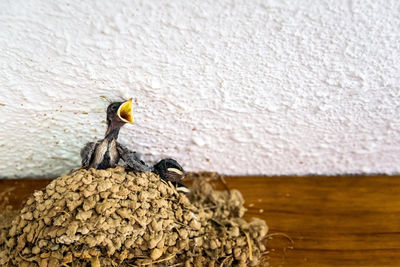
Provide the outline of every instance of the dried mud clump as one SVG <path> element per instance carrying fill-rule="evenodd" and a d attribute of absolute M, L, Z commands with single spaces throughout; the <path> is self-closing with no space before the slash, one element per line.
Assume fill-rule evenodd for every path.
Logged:
<path fill-rule="evenodd" d="M 177 264 L 184 266 L 258 266 L 265 253 L 265 240 L 268 229 L 264 221 L 257 219 L 247 222 L 242 217 L 244 213 L 243 199 L 239 191 L 215 191 L 205 179 L 195 179 L 190 195 L 179 194 L 173 186 L 164 182 L 156 174 L 129 172 L 120 166 L 114 169 L 100 170 L 87 170 L 81 169 L 55 179 L 44 189 L 33 194 L 8 226 L 2 226 L 0 230 L 0 266 L 7 266 L 140 266 L 146 265 L 167 266 Z"/>

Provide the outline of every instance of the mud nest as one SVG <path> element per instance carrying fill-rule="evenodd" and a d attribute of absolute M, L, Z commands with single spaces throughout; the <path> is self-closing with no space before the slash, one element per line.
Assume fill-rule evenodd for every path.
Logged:
<path fill-rule="evenodd" d="M 122 167 L 104 170 L 77 170 L 53 180 L 45 189 L 35 192 L 27 201 L 11 222 L 0 225 L 0 266 L 141 266 L 145 265 L 168 266 L 258 266 L 263 260 L 266 250 L 265 245 L 268 229 L 266 223 L 259 219 L 254 219 L 249 222 L 242 218 L 245 211 L 243 197 L 238 190 L 216 191 L 206 179 L 195 179 L 189 195 L 178 193 L 172 185 L 164 182 L 156 174 L 127 171 Z"/>

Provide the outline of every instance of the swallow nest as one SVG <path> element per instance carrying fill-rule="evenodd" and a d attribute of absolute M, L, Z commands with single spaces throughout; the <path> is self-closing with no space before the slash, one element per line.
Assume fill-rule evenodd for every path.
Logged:
<path fill-rule="evenodd" d="M 243 197 L 238 190 L 224 191 L 217 191 L 204 179 L 195 179 L 191 192 L 188 196 L 177 192 L 173 186 L 163 181 L 154 173 L 138 173 L 119 167 L 105 170 L 81 169 L 55 179 L 44 189 L 33 194 L 8 226 L 0 230 L 0 266 L 7 266 L 135 266 L 172 266 L 258 266 L 266 253 L 265 242 L 268 229 L 266 223 L 258 218 L 248 222 L 242 218 L 245 210 Z"/>

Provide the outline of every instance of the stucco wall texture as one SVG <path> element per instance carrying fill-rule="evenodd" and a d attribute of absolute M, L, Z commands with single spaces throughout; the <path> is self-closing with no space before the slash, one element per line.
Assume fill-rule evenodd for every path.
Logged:
<path fill-rule="evenodd" d="M 257 174 L 276 175 L 295 174 L 400 173 L 400 0 L 359 1 L 323 0 L 284 1 L 280 0 L 122 1 L 65 1 L 11 0 L 0 3 L 0 177 L 54 177 L 79 166 L 79 150 L 87 142 L 102 138 L 105 131 L 105 110 L 109 100 L 134 99 L 135 125 L 125 125 L 120 135 L 120 142 L 142 153 L 145 160 L 151 162 L 169 156 L 177 159 L 187 171 L 204 170 L 236 175 Z"/>

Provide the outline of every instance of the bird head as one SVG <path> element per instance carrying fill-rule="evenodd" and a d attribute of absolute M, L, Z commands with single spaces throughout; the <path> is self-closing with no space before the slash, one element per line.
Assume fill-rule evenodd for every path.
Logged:
<path fill-rule="evenodd" d="M 116 127 L 120 127 L 126 123 L 130 123 L 133 124 L 134 119 L 133 115 L 132 104 L 132 98 L 124 102 L 115 102 L 110 104 L 107 109 L 107 122 L 109 126 Z"/>

